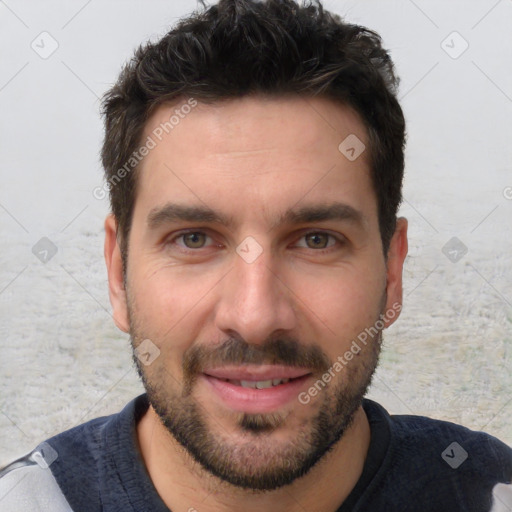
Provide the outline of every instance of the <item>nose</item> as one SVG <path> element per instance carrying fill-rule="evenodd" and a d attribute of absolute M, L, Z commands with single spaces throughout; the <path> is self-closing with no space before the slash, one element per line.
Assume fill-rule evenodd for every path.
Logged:
<path fill-rule="evenodd" d="M 219 291 L 220 295 L 216 309 L 216 327 L 227 335 L 240 337 L 250 344 L 262 344 L 271 336 L 276 336 L 281 332 L 290 331 L 296 327 L 296 308 L 294 308 L 294 295 L 291 289 L 287 286 L 285 278 L 278 270 L 279 265 L 273 261 L 269 250 L 262 252 L 252 263 L 235 253 L 233 268 L 223 280 Z"/>

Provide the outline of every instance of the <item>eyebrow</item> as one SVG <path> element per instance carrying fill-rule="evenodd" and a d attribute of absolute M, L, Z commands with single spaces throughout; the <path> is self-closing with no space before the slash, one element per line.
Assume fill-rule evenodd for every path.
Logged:
<path fill-rule="evenodd" d="M 165 224 L 177 222 L 214 223 L 223 225 L 232 231 L 235 226 L 234 217 L 229 216 L 205 206 L 199 206 L 183 205 L 175 203 L 168 203 L 163 206 L 152 209 L 147 217 L 147 224 L 150 229 L 156 229 Z M 348 222 L 362 226 L 366 224 L 365 218 L 362 213 L 351 206 L 340 202 L 335 202 L 324 205 L 318 205 L 304 206 L 300 208 L 291 208 L 279 217 L 272 225 L 269 231 L 283 224 L 293 224 L 308 223 L 334 220 Z"/>

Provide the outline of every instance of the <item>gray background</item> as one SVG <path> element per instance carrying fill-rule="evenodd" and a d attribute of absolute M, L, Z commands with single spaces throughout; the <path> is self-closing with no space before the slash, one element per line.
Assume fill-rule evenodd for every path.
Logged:
<path fill-rule="evenodd" d="M 92 418 L 117 411 L 143 390 L 132 367 L 128 337 L 116 329 L 111 318 L 103 253 L 103 220 L 108 211 L 107 200 L 96 200 L 91 191 L 103 183 L 98 154 L 103 133 L 98 102 L 138 43 L 161 36 L 170 24 L 196 7 L 195 1 L 27 1 L 0 0 L 0 110 L 0 465 L 28 451 L 47 437 Z M 407 167 L 402 212 L 410 220 L 410 250 L 405 269 L 405 303 L 401 319 L 385 334 L 385 350 L 370 393 L 393 413 L 422 414 L 483 429 L 512 444 L 512 281 L 511 274 L 512 252 L 512 0 L 438 1 L 338 0 L 324 2 L 327 8 L 380 32 L 402 79 L 400 97 L 408 123 Z M 47 237 L 58 251 L 52 257 L 51 246 L 40 239 Z M 460 240 L 453 246 L 443 249 L 453 236 Z M 48 56 L 53 44 L 59 47 Z"/>

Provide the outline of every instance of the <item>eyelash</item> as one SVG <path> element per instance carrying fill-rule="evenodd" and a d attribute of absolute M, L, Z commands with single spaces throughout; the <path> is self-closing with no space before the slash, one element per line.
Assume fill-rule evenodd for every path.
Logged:
<path fill-rule="evenodd" d="M 338 237 L 326 231 L 311 230 L 306 232 L 305 232 L 300 236 L 299 240 L 313 234 L 326 235 L 331 239 L 334 239 L 338 246 L 341 246 L 345 244 L 345 239 L 341 235 Z M 190 230 L 182 231 L 171 238 L 166 244 L 167 245 L 175 244 L 176 240 L 181 239 L 188 234 L 201 234 L 211 239 L 207 232 L 199 230 L 191 229 Z M 336 249 L 336 244 L 334 244 L 325 248 L 317 249 L 305 247 L 300 247 L 304 249 L 310 249 L 316 253 L 323 254 Z M 202 247 L 195 249 L 188 248 L 183 246 L 178 246 L 181 252 L 189 254 L 199 252 L 206 247 Z"/>

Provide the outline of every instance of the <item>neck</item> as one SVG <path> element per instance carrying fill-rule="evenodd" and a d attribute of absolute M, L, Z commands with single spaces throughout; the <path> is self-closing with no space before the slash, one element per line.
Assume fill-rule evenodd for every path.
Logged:
<path fill-rule="evenodd" d="M 248 491 L 224 482 L 207 472 L 193 460 L 188 453 L 169 433 L 161 423 L 151 405 L 137 426 L 137 436 L 141 453 L 151 479 L 160 497 L 170 510 L 179 510 L 209 512 L 223 512 L 243 510 L 249 512 L 265 510 L 269 512 L 302 512 L 306 510 L 314 510 L 320 512 L 334 512 L 339 508 L 356 484 L 362 472 L 370 441 L 370 427 L 364 410 L 360 407 L 355 415 L 354 420 L 340 441 L 305 475 L 287 486 L 271 491 Z"/>

